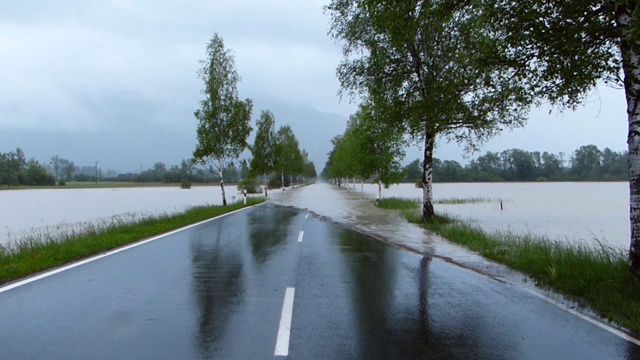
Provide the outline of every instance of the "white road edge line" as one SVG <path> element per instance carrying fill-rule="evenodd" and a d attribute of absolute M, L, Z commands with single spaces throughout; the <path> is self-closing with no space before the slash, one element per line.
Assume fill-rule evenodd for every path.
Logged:
<path fill-rule="evenodd" d="M 285 294 L 282 311 L 275 349 L 274 356 L 288 356 L 292 317 L 293 305 L 295 292 L 295 288 L 287 286 Z"/>
<path fill-rule="evenodd" d="M 603 329 L 628 341 L 640 346 L 640 340 L 630 336 L 623 332 L 615 328 L 596 320 L 577 311 L 542 294 L 530 289 L 523 289 L 527 292 L 541 299 L 566 311 Z"/>
<path fill-rule="evenodd" d="M 304 231 L 300 231 L 298 238 L 297 242 L 298 240 L 298 242 L 302 242 L 303 237 L 304 235 Z"/>
<path fill-rule="evenodd" d="M 31 277 L 21 281 L 0 287 L 0 293 L 2 293 L 10 290 L 53 275 L 94 261 L 145 244 L 190 228 L 198 226 L 216 219 L 242 211 L 261 204 L 260 204 L 240 209 L 224 214 L 193 224 L 156 236 L 146 240 L 142 241 L 123 247 L 76 262 L 69 265 L 58 268 L 54 270 L 48 271 L 39 275 Z"/>

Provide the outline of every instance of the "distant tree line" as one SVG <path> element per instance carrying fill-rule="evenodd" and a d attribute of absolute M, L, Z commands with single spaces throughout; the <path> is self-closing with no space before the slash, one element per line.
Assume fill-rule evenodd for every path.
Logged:
<path fill-rule="evenodd" d="M 16 150 L 5 153 L 0 152 L 0 185 L 12 186 L 27 185 L 54 185 L 55 181 L 54 177 L 48 173 L 46 167 L 33 158 L 27 160 L 22 149 L 18 148 Z"/>
<path fill-rule="evenodd" d="M 119 174 L 113 170 L 103 170 L 94 166 L 78 166 L 72 161 L 55 155 L 47 163 L 32 159 L 27 160 L 24 152 L 20 147 L 15 150 L 4 153 L 0 152 L 0 186 L 18 186 L 22 185 L 35 186 L 51 186 L 57 183 L 64 185 L 66 181 L 95 182 L 96 178 L 100 181 L 116 181 L 178 183 L 185 180 L 195 183 L 211 183 L 220 181 L 218 172 L 211 168 L 197 166 L 192 159 L 183 159 L 179 165 L 172 165 L 168 167 L 162 162 L 157 162 L 151 167 L 138 173 L 123 173 Z M 235 163 L 229 163 L 223 170 L 223 177 L 230 182 L 238 182 L 248 178 L 255 177 L 257 173 L 249 168 L 249 161 L 242 160 Z M 302 150 L 300 154 L 302 162 L 299 167 L 300 173 L 296 175 L 304 176 L 308 178 L 316 178 L 315 166 L 308 160 L 306 151 Z M 277 181 L 276 187 L 280 186 L 280 177 L 270 173 Z M 287 178 L 286 185 L 290 184 Z"/>
<path fill-rule="evenodd" d="M 627 152 L 617 152 L 607 148 L 600 150 L 596 145 L 586 145 L 579 148 L 567 159 L 563 153 L 556 154 L 536 151 L 531 152 L 519 149 L 511 149 L 500 152 L 488 152 L 463 166 L 458 161 L 434 159 L 433 177 L 435 182 L 469 182 L 566 181 L 628 181 L 628 173 Z M 422 166 L 417 158 L 404 168 L 404 182 L 416 182 L 421 181 L 422 173 Z"/>

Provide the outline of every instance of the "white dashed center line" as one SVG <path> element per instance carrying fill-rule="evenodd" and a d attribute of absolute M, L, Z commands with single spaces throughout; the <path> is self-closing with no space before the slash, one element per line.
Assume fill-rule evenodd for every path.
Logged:
<path fill-rule="evenodd" d="M 289 344 L 291 329 L 292 316 L 295 288 L 289 287 L 286 290 L 284 300 L 279 328 L 277 336 L 276 345 L 274 355 L 277 356 L 288 356 L 289 348 Z"/>

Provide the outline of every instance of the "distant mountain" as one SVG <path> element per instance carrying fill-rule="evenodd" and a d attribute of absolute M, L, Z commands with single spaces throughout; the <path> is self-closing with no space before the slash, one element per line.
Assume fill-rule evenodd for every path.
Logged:
<path fill-rule="evenodd" d="M 94 165 L 94 161 L 99 161 L 99 167 L 105 170 L 109 169 L 118 172 L 138 172 L 141 164 L 144 169 L 152 167 L 154 163 L 161 162 L 168 166 L 179 164 L 182 159 L 190 158 L 196 143 L 196 119 L 189 113 L 184 120 L 173 122 L 158 122 L 146 119 L 143 114 L 123 114 L 116 125 L 106 126 L 100 131 L 71 131 L 36 129 L 1 129 L 0 134 L 0 152 L 12 151 L 17 147 L 22 148 L 28 158 L 35 158 L 42 162 L 48 162 L 51 157 L 56 155 L 72 161 L 78 166 Z M 302 149 L 306 149 L 318 172 L 322 171 L 331 147 L 330 140 L 335 136 L 344 132 L 347 119 L 340 115 L 325 113 L 307 105 L 293 105 L 280 102 L 254 99 L 253 122 L 260 117 L 260 110 L 269 110 L 274 113 L 277 127 L 287 124 L 291 125 Z M 253 142 L 254 133 L 249 140 Z M 248 153 L 242 157 L 249 157 Z"/>

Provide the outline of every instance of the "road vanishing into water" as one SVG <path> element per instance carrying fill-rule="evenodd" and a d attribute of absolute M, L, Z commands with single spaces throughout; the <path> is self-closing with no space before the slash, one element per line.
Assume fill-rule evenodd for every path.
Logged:
<path fill-rule="evenodd" d="M 640 346 L 545 301 L 527 291 L 435 258 L 429 258 L 396 248 L 301 210 L 268 203 L 218 218 L 33 281 L 0 288 L 0 359 L 267 359 L 285 356 L 294 359 L 640 359 Z"/>

